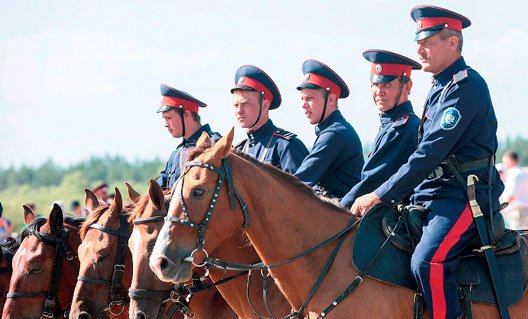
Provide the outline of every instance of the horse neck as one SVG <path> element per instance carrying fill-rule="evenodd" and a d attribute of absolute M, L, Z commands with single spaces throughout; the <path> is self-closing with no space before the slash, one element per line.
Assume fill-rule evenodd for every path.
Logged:
<path fill-rule="evenodd" d="M 352 216 L 335 208 L 306 192 L 299 186 L 281 179 L 269 172 L 241 160 L 240 166 L 233 170 L 237 187 L 249 208 L 251 221 L 250 226 L 245 230 L 251 242 L 259 256 L 266 265 L 270 265 L 288 260 L 316 246 L 333 235 L 344 229 Z M 283 292 L 291 287 L 296 286 L 307 276 L 317 277 L 330 254 L 322 248 L 313 253 L 293 263 L 276 268 L 272 270 L 272 275 Z M 294 304 L 291 298 L 285 294 L 290 303 Z M 259 201 L 248 201 L 253 198 Z"/>

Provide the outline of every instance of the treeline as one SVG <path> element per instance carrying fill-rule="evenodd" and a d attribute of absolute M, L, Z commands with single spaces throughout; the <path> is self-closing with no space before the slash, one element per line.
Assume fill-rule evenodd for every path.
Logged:
<path fill-rule="evenodd" d="M 65 168 L 57 165 L 51 159 L 36 168 L 25 166 L 17 168 L 0 169 L 0 191 L 13 187 L 28 185 L 34 188 L 56 186 L 60 185 L 66 176 L 71 175 L 76 172 L 80 172 L 83 180 L 87 183 L 87 187 L 94 184 L 102 181 L 106 181 L 110 184 L 126 181 L 145 181 L 158 175 L 164 164 L 161 160 L 157 159 L 150 161 L 138 161 L 131 163 L 120 156 L 107 156 L 100 157 L 91 157 L 88 161 L 83 161 Z"/>
<path fill-rule="evenodd" d="M 53 202 L 60 201 L 64 202 L 65 214 L 70 213 L 71 202 L 75 200 L 84 203 L 85 197 L 84 188 L 91 188 L 103 181 L 109 184 L 111 194 L 116 186 L 126 199 L 126 191 L 124 181 L 129 182 L 139 193 L 144 193 L 148 186 L 148 179 L 157 177 L 164 166 L 164 161 L 158 160 L 129 162 L 121 156 L 105 156 L 101 157 L 93 157 L 88 160 L 77 163 L 67 167 L 63 167 L 50 160 L 37 167 L 24 166 L 17 168 L 0 169 L 0 200 L 4 209 L 3 216 L 7 217 L 13 224 L 13 231 L 20 231 L 23 225 L 23 213 L 22 204 L 31 203 L 35 204 L 37 212 L 47 216 Z"/>

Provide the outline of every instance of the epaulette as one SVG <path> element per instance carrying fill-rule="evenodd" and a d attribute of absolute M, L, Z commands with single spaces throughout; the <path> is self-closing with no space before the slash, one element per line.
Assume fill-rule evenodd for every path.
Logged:
<path fill-rule="evenodd" d="M 245 139 L 243 140 L 239 143 L 238 144 L 233 146 L 233 148 L 238 150 L 242 149 L 247 140 L 248 139 Z"/>
<path fill-rule="evenodd" d="M 463 69 L 465 70 L 460 71 L 454 75 L 453 76 L 453 84 L 457 83 L 467 78 L 468 77 L 468 73 L 467 69 Z"/>
<path fill-rule="evenodd" d="M 291 139 L 296 136 L 298 136 L 295 134 L 290 132 L 283 129 L 278 129 L 274 131 L 273 134 L 274 135 L 289 141 Z"/>
<path fill-rule="evenodd" d="M 404 115 L 398 119 L 393 123 L 392 127 L 399 127 L 404 125 L 408 122 L 409 116 L 410 115 Z"/>

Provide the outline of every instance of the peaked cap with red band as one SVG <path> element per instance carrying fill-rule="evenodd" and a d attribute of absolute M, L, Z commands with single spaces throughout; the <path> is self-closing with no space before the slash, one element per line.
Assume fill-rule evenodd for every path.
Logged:
<path fill-rule="evenodd" d="M 320 89 L 329 90 L 330 93 L 334 93 L 339 98 L 346 98 L 350 92 L 345 82 L 328 66 L 317 60 L 311 59 L 304 62 L 302 66 L 302 70 L 305 77 L 302 83 L 297 88 L 298 91 L 304 88 L 313 89 Z"/>
<path fill-rule="evenodd" d="M 235 76 L 235 87 L 231 89 L 231 93 L 237 90 L 256 91 L 263 95 L 263 98 L 270 101 L 270 105 L 269 109 L 275 109 L 279 107 L 282 101 L 280 93 L 278 88 L 272 79 L 261 69 L 252 65 L 244 65 L 237 70 Z"/>
<path fill-rule="evenodd" d="M 400 76 L 410 77 L 412 69 L 417 70 L 421 69 L 421 65 L 415 61 L 406 57 L 389 51 L 381 50 L 367 50 L 363 52 L 363 57 L 368 61 L 372 62 L 370 74 L 370 81 L 373 83 L 386 83 L 392 81 Z"/>
<path fill-rule="evenodd" d="M 165 84 L 160 84 L 160 91 L 162 96 L 161 105 L 158 110 L 157 113 L 168 111 L 172 109 L 179 109 L 188 110 L 197 114 L 199 107 L 206 107 L 207 105 L 199 100 L 195 98 L 190 94 L 184 91 L 175 89 Z"/>
<path fill-rule="evenodd" d="M 440 7 L 421 5 L 422 6 L 417 6 L 411 10 L 411 16 L 413 20 L 417 22 L 417 29 L 415 35 L 415 42 L 424 39 L 433 35 L 444 29 L 449 29 L 461 32 L 463 28 L 465 28 L 471 25 L 471 21 L 466 17 L 457 13 Z"/>

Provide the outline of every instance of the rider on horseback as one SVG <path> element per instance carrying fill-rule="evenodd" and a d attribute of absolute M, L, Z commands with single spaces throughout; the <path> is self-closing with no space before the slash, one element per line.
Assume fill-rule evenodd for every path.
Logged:
<path fill-rule="evenodd" d="M 157 112 L 162 114 L 165 124 L 171 135 L 175 138 L 183 138 L 182 142 L 177 146 L 176 150 L 172 152 L 164 170 L 160 173 L 160 177 L 156 180 L 163 189 L 171 189 L 173 185 L 179 176 L 183 161 L 182 156 L 184 151 L 194 147 L 196 142 L 203 132 L 207 132 L 215 141 L 221 138 L 219 134 L 211 130 L 209 124 L 202 125 L 198 113 L 199 107 L 206 107 L 207 105 L 186 92 L 175 89 L 165 84 L 161 84 L 160 89 L 162 97 L 161 105 Z"/>
<path fill-rule="evenodd" d="M 374 147 L 370 153 L 361 174 L 361 181 L 350 190 L 340 202 L 343 207 L 350 208 L 356 198 L 374 190 L 384 181 L 390 178 L 406 161 L 412 153 L 416 150 L 418 129 L 420 125 L 420 120 L 415 114 L 411 103 L 408 98 L 412 87 L 411 70 L 421 69 L 421 65 L 414 61 L 398 54 L 392 52 L 380 50 L 367 50 L 362 54 L 371 64 L 371 73 L 370 78 L 372 95 L 380 116 L 381 127 L 375 138 Z M 407 197 L 403 201 L 408 202 Z"/>
<path fill-rule="evenodd" d="M 417 51 L 424 71 L 433 73 L 433 84 L 426 101 L 419 134 L 419 146 L 397 173 L 371 193 L 358 198 L 352 206 L 352 213 L 363 215 L 377 203 L 397 204 L 414 189 L 411 201 L 429 209 L 423 228 L 423 235 L 412 257 L 411 270 L 423 293 L 432 318 L 456 318 L 462 314 L 454 274 L 454 270 L 460 260 L 460 254 L 468 242 L 477 232 L 468 200 L 465 181 L 469 175 L 477 175 L 479 183 L 476 188 L 476 201 L 480 206 L 485 217 L 491 220 L 493 215 L 499 213 L 499 197 L 504 188 L 494 165 L 494 158 L 497 147 L 497 121 L 486 82 L 477 72 L 467 66 L 461 54 L 462 44 L 462 29 L 471 25 L 470 20 L 455 12 L 432 6 L 417 6 L 410 12 L 417 25 L 415 40 L 419 46 Z"/>
<path fill-rule="evenodd" d="M 291 174 L 295 173 L 308 153 L 307 148 L 295 134 L 279 128 L 275 126 L 269 116 L 269 111 L 278 108 L 281 103 L 281 95 L 273 80 L 260 68 L 250 65 L 244 65 L 237 70 L 235 77 L 235 87 L 231 89 L 235 117 L 239 125 L 246 130 L 248 138 L 238 144 L 235 148 L 254 157 L 261 162 L 269 164 Z"/>

